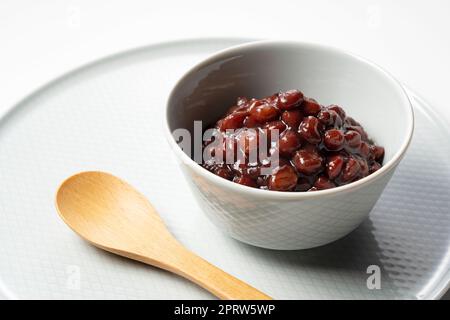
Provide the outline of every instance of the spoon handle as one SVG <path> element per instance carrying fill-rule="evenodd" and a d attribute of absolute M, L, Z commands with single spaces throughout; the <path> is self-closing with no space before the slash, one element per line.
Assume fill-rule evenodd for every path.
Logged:
<path fill-rule="evenodd" d="M 158 267 L 179 275 L 199 285 L 217 297 L 224 300 L 272 300 L 272 298 L 242 281 L 223 271 L 187 249 L 182 245 L 176 241 L 167 241 L 168 246 L 165 251 L 164 256 L 157 260 L 151 258 L 152 254 L 146 254 L 144 251 L 137 255 L 124 252 L 111 251 L 113 252 L 144 263 Z"/>
<path fill-rule="evenodd" d="M 271 300 L 272 298 L 251 286 L 216 267 L 200 257 L 183 247 L 182 246 L 174 256 L 176 259 L 167 269 L 197 284 L 221 299 L 228 300 Z"/>
<path fill-rule="evenodd" d="M 195 283 L 219 298 L 225 300 L 272 300 L 271 297 L 220 269 L 187 249 L 182 245 L 168 236 L 166 240 L 166 247 L 163 254 L 157 259 L 153 258 L 154 254 L 147 252 L 145 248 L 138 253 L 127 252 L 100 246 L 99 247 L 110 252 L 163 269 L 181 276 Z"/>

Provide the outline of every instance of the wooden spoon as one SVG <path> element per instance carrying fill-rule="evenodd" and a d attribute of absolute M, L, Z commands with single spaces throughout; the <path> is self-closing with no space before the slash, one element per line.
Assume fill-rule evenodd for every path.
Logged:
<path fill-rule="evenodd" d="M 56 206 L 60 216 L 70 228 L 83 238 L 95 246 L 110 252 L 173 272 L 196 283 L 221 299 L 271 299 L 270 297 L 214 266 L 188 250 L 171 235 L 158 214 L 147 199 L 131 186 L 113 175 L 101 172 L 84 172 L 75 175 L 64 181 L 57 191 L 56 200 Z"/>

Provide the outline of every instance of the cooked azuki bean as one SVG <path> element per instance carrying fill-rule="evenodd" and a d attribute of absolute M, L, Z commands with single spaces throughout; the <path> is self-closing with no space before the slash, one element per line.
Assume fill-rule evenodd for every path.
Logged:
<path fill-rule="evenodd" d="M 250 177 L 246 175 L 242 175 L 242 176 L 235 177 L 235 178 L 233 181 L 239 184 L 251 187 L 257 187 L 256 181 L 254 180 Z"/>
<path fill-rule="evenodd" d="M 204 160 L 203 167 L 221 177 L 243 185 L 262 189 L 295 192 L 315 191 L 327 189 L 350 183 L 368 176 L 381 168 L 385 152 L 384 148 L 373 143 L 359 122 L 348 116 L 340 106 L 334 105 L 323 107 L 313 99 L 306 97 L 298 90 L 292 90 L 285 92 L 280 92 L 261 99 L 238 98 L 236 104 L 228 110 L 224 117 L 216 122 L 215 126 L 222 134 L 216 139 L 223 139 L 211 151 L 212 158 Z M 205 148 L 217 138 L 202 143 Z M 273 134 L 278 129 L 278 137 Z M 263 145 L 268 150 L 262 150 Z"/>
<path fill-rule="evenodd" d="M 229 115 L 238 111 L 241 111 L 248 114 L 248 111 L 249 107 L 245 98 L 238 98 L 237 103 L 236 105 L 231 107 L 227 112 L 226 115 Z"/>
<path fill-rule="evenodd" d="M 368 136 L 364 129 L 361 126 L 357 125 L 353 125 L 351 126 L 347 126 L 347 130 L 352 130 L 356 131 L 360 134 L 361 138 L 363 141 L 367 141 L 368 140 Z"/>
<path fill-rule="evenodd" d="M 361 171 L 360 170 L 361 178 L 366 176 L 369 175 L 369 168 L 366 159 L 362 158 L 359 158 L 358 161 L 360 165 Z"/>
<path fill-rule="evenodd" d="M 279 110 L 273 105 L 266 103 L 262 103 L 262 104 L 252 107 L 249 112 L 250 114 L 250 118 L 257 122 L 262 123 L 272 120 L 278 117 L 279 113 Z"/>
<path fill-rule="evenodd" d="M 361 143 L 361 136 L 358 132 L 353 130 L 350 130 L 346 132 L 344 136 L 345 137 L 345 141 L 348 147 L 354 149 L 359 147 Z"/>
<path fill-rule="evenodd" d="M 309 117 L 304 118 L 299 127 L 299 132 L 302 138 L 308 142 L 314 144 L 318 144 L 322 139 L 321 135 L 319 131 L 319 122 L 317 118 L 312 116 L 307 116 Z"/>
<path fill-rule="evenodd" d="M 260 166 L 254 166 L 252 167 L 247 167 L 242 170 L 243 172 L 251 178 L 255 180 L 261 175 L 261 173 L 260 175 L 261 170 Z"/>
<path fill-rule="evenodd" d="M 228 165 L 219 165 L 214 169 L 214 173 L 219 176 L 226 179 L 230 180 L 233 179 L 234 176 L 233 171 Z"/>
<path fill-rule="evenodd" d="M 335 127 L 338 128 L 342 126 L 342 120 L 339 115 L 335 111 L 331 110 L 321 110 L 317 116 L 320 122 L 327 126 L 331 127 Z"/>
<path fill-rule="evenodd" d="M 249 116 L 248 116 L 244 119 L 243 124 L 243 126 L 246 128 L 254 128 L 260 125 L 260 123 L 258 122 L 253 118 Z"/>
<path fill-rule="evenodd" d="M 350 182 L 357 178 L 360 172 L 361 168 L 359 163 L 356 159 L 352 158 L 349 158 L 346 163 L 344 167 L 342 172 L 341 181 L 345 183 L 349 183 Z"/>
<path fill-rule="evenodd" d="M 280 136 L 278 145 L 279 149 L 280 155 L 285 156 L 290 156 L 299 148 L 301 143 L 299 135 L 296 131 L 290 130 L 285 130 Z"/>
<path fill-rule="evenodd" d="M 325 176 L 322 175 L 318 177 L 313 186 L 312 191 L 319 190 L 323 190 L 333 188 L 337 186 L 330 180 Z"/>
<path fill-rule="evenodd" d="M 284 92 L 280 92 L 278 95 L 277 107 L 282 110 L 286 110 L 291 109 L 297 106 L 301 103 L 302 103 L 303 97 L 303 93 L 302 93 L 298 90 L 291 90 Z"/>
<path fill-rule="evenodd" d="M 360 144 L 358 152 L 362 157 L 366 158 L 368 157 L 370 152 L 370 148 L 367 142 L 363 141 Z"/>
<path fill-rule="evenodd" d="M 322 164 L 323 160 L 321 156 L 317 154 L 303 150 L 298 150 L 293 157 L 292 161 L 296 168 L 298 172 L 307 175 L 311 175 L 320 172 L 323 168 Z"/>
<path fill-rule="evenodd" d="M 326 131 L 323 138 L 323 142 L 326 148 L 331 151 L 337 151 L 342 149 L 344 145 L 344 135 L 341 130 L 335 129 L 331 129 Z"/>
<path fill-rule="evenodd" d="M 223 119 L 222 120 L 218 127 L 220 130 L 224 131 L 228 129 L 237 129 L 242 127 L 245 119 L 247 115 L 247 111 L 237 111 L 227 116 Z"/>
<path fill-rule="evenodd" d="M 276 170 L 270 177 L 268 183 L 268 187 L 270 190 L 283 191 L 289 191 L 295 188 L 297 184 L 298 179 L 297 174 L 292 166 L 288 165 L 283 165 Z"/>
<path fill-rule="evenodd" d="M 338 177 L 342 170 L 344 162 L 344 159 L 342 155 L 333 155 L 328 158 L 326 166 L 326 170 L 328 177 L 332 180 L 333 180 L 337 177 Z"/>
<path fill-rule="evenodd" d="M 274 130 L 278 130 L 278 134 L 281 135 L 281 134 L 286 128 L 286 124 L 279 120 L 275 120 L 267 123 L 263 126 L 263 128 L 268 130 L 270 132 L 270 131 Z M 270 137 L 270 133 L 269 133 L 269 137 Z"/>
<path fill-rule="evenodd" d="M 369 147 L 370 148 L 373 154 L 374 158 L 377 162 L 382 162 L 382 161 L 384 157 L 384 148 L 379 146 L 373 145 Z"/>
<path fill-rule="evenodd" d="M 326 109 L 331 110 L 335 111 L 338 115 L 339 115 L 341 119 L 345 119 L 346 118 L 346 114 L 345 112 L 340 106 L 336 105 L 331 105 Z"/>
<path fill-rule="evenodd" d="M 378 162 L 374 162 L 371 166 L 369 171 L 370 173 L 370 174 L 375 172 L 381 168 L 381 166 Z"/>
<path fill-rule="evenodd" d="M 299 110 L 286 110 L 281 114 L 281 118 L 284 123 L 292 129 L 297 130 L 303 118 L 303 113 Z"/>
<path fill-rule="evenodd" d="M 321 111 L 321 107 L 319 103 L 317 103 L 317 101 L 311 98 L 304 98 L 304 99 L 301 105 L 302 110 L 305 115 L 314 116 L 315 116 Z"/>
<path fill-rule="evenodd" d="M 360 124 L 355 120 L 351 117 L 347 116 L 345 119 L 345 124 L 349 125 L 350 126 L 360 126 Z"/>

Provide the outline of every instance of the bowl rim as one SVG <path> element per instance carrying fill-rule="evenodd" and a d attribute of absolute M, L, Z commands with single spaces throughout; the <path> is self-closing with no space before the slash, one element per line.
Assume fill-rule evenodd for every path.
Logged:
<path fill-rule="evenodd" d="M 377 64 L 359 55 L 340 48 L 314 42 L 281 40 L 256 40 L 232 46 L 218 51 L 214 53 L 187 70 L 174 85 L 168 96 L 165 106 L 165 114 L 164 129 L 166 137 L 171 148 L 184 164 L 193 169 L 195 173 L 204 177 L 211 182 L 231 191 L 244 194 L 251 196 L 275 200 L 302 200 L 311 199 L 319 197 L 332 196 L 354 191 L 368 185 L 373 183 L 392 171 L 398 164 L 404 156 L 411 142 L 414 130 L 414 111 L 410 100 L 404 88 L 398 80 L 389 72 Z M 329 189 L 319 190 L 312 192 L 300 192 L 267 190 L 245 186 L 228 180 L 218 176 L 204 168 L 184 153 L 174 139 L 170 130 L 169 117 L 169 105 L 179 85 L 190 76 L 206 65 L 221 59 L 228 55 L 237 53 L 241 50 L 268 45 L 279 46 L 291 46 L 308 48 L 329 51 L 333 54 L 344 55 L 363 63 L 367 65 L 380 74 L 387 80 L 403 99 L 403 103 L 401 105 L 405 112 L 407 128 L 403 143 L 397 152 L 395 152 L 391 159 L 375 172 L 363 178 L 348 184 Z"/>

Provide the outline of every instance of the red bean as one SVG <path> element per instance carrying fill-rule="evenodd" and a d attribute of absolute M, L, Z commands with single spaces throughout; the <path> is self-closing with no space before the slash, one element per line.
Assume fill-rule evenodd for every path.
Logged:
<path fill-rule="evenodd" d="M 219 125 L 218 123 L 218 128 L 223 131 L 225 131 L 229 129 L 237 129 L 242 127 L 245 119 L 247 115 L 247 112 L 244 112 L 240 111 L 238 112 L 234 112 L 231 114 L 225 117 Z"/>
<path fill-rule="evenodd" d="M 318 177 L 313 186 L 314 189 L 315 187 L 315 190 L 323 190 L 333 188 L 337 186 L 325 176 L 322 175 Z"/>
<path fill-rule="evenodd" d="M 282 132 L 286 130 L 286 124 L 279 120 L 275 120 L 277 121 L 272 121 L 265 124 L 262 128 L 266 135 L 268 139 L 268 141 L 271 139 L 273 131 L 274 133 L 275 131 L 273 130 L 278 130 L 278 138 L 282 133 Z"/>
<path fill-rule="evenodd" d="M 351 126 L 360 126 L 359 122 L 358 122 L 351 117 L 347 116 L 345 119 L 345 124 Z"/>
<path fill-rule="evenodd" d="M 279 114 L 279 110 L 274 106 L 270 104 L 266 103 L 264 103 L 259 105 L 255 106 L 250 109 L 250 116 L 255 122 L 262 123 L 273 120 L 277 118 Z"/>
<path fill-rule="evenodd" d="M 244 127 L 249 128 L 254 128 L 259 126 L 261 124 L 252 118 L 253 117 L 247 116 L 244 120 L 243 125 Z"/>
<path fill-rule="evenodd" d="M 334 156 L 330 156 L 327 160 L 326 168 L 326 172 L 329 178 L 333 180 L 338 177 L 342 170 L 344 164 L 344 160 L 343 156 L 339 155 L 332 155 Z"/>
<path fill-rule="evenodd" d="M 247 167 L 242 170 L 244 174 L 249 176 L 251 178 L 255 180 L 261 175 L 261 167 L 257 165 L 258 166 L 253 166 Z"/>
<path fill-rule="evenodd" d="M 246 175 L 242 175 L 242 176 L 235 177 L 235 178 L 233 181 L 239 184 L 251 187 L 257 187 L 256 181 L 254 180 L 250 177 Z"/>
<path fill-rule="evenodd" d="M 266 123 L 263 127 L 264 129 L 273 130 L 277 129 L 279 134 L 281 134 L 286 128 L 286 124 L 279 120 L 275 120 L 277 121 L 273 121 Z"/>
<path fill-rule="evenodd" d="M 302 138 L 308 142 L 313 144 L 317 144 L 320 143 L 321 139 L 321 135 L 319 131 L 319 123 L 318 119 L 312 116 L 307 116 L 309 117 L 304 118 L 299 127 L 299 132 Z"/>
<path fill-rule="evenodd" d="M 280 92 L 278 96 L 277 107 L 282 110 L 286 110 L 291 109 L 301 104 L 303 99 L 303 93 L 302 93 L 298 90 L 291 90 L 284 92 Z"/>
<path fill-rule="evenodd" d="M 297 170 L 301 173 L 307 175 L 311 175 L 320 172 L 322 169 L 322 164 L 323 160 L 321 156 L 317 154 L 309 152 L 305 150 L 298 150 L 295 154 L 292 160 Z"/>
<path fill-rule="evenodd" d="M 233 171 L 229 166 L 224 164 L 225 165 L 217 165 L 213 172 L 217 175 L 228 180 L 229 180 L 233 179 L 234 175 Z"/>
<path fill-rule="evenodd" d="M 361 178 L 366 177 L 368 174 L 369 176 L 369 169 L 368 164 L 366 160 L 362 158 L 361 157 L 358 161 L 360 165 L 361 170 L 360 171 Z"/>
<path fill-rule="evenodd" d="M 319 103 L 317 103 L 317 101 L 311 98 L 304 98 L 304 99 L 301 105 L 302 110 L 305 115 L 314 116 L 315 116 L 321 111 L 321 107 Z"/>
<path fill-rule="evenodd" d="M 272 95 L 262 99 L 262 100 L 271 103 L 269 104 L 273 104 L 277 105 L 278 103 L 279 97 L 279 93 L 276 93 Z"/>
<path fill-rule="evenodd" d="M 383 161 L 385 151 L 383 147 L 374 145 L 373 144 L 370 148 L 374 156 L 374 159 L 378 162 L 382 162 L 382 159 Z"/>
<path fill-rule="evenodd" d="M 338 128 L 342 126 L 342 120 L 338 114 L 335 111 L 331 110 L 323 109 L 325 110 L 321 110 L 317 116 L 320 122 L 324 124 L 325 126 Z"/>
<path fill-rule="evenodd" d="M 360 126 L 356 125 L 357 126 L 347 126 L 347 127 L 348 130 L 352 130 L 356 131 L 360 134 L 361 138 L 363 141 L 367 141 L 368 140 L 368 136 L 364 129 Z"/>
<path fill-rule="evenodd" d="M 304 97 L 298 89 L 274 94 L 261 99 L 240 97 L 224 116 L 216 122 L 215 127 L 222 135 L 203 143 L 203 148 L 211 148 L 210 144 L 222 138 L 210 152 L 213 157 L 204 159 L 203 167 L 221 177 L 247 186 L 270 190 L 299 192 L 322 190 L 353 182 L 374 173 L 381 168 L 385 152 L 384 148 L 373 143 L 359 122 L 348 116 L 340 106 L 332 105 L 325 108 L 313 99 Z M 275 136 L 274 130 L 278 130 L 279 136 Z M 268 150 L 261 150 L 262 146 Z M 233 133 L 228 129 L 234 129 Z"/>
<path fill-rule="evenodd" d="M 342 119 L 346 119 L 346 114 L 345 112 L 340 106 L 336 105 L 331 105 L 327 107 L 328 110 L 332 110 L 336 112 L 340 117 Z"/>
<path fill-rule="evenodd" d="M 381 166 L 378 162 L 374 162 L 370 168 L 369 173 L 370 171 L 370 175 L 371 174 L 377 171 L 381 168 Z"/>
<path fill-rule="evenodd" d="M 353 130 L 350 130 L 345 133 L 345 141 L 348 147 L 352 149 L 358 148 L 360 146 L 361 142 L 361 136 L 358 132 Z"/>
<path fill-rule="evenodd" d="M 283 191 L 289 191 L 295 188 L 297 184 L 297 175 L 293 167 L 289 165 L 284 165 L 274 172 L 270 177 L 268 183 L 268 187 L 270 190 Z"/>
<path fill-rule="evenodd" d="M 365 158 L 367 158 L 368 157 L 370 152 L 370 148 L 367 142 L 363 141 L 360 143 L 359 150 L 357 152 L 362 156 Z"/>
<path fill-rule="evenodd" d="M 360 173 L 361 168 L 359 163 L 356 159 L 352 158 L 349 158 L 346 163 L 343 169 L 341 179 L 343 183 L 348 183 L 352 181 L 357 178 Z"/>
<path fill-rule="evenodd" d="M 331 129 L 326 131 L 323 138 L 323 142 L 326 148 L 331 151 L 337 151 L 342 149 L 344 145 L 344 135 L 341 130 L 335 129 Z"/>
<path fill-rule="evenodd" d="M 279 151 L 282 156 L 289 156 L 293 154 L 300 146 L 301 142 L 299 136 L 297 132 L 290 130 L 286 130 L 280 135 L 279 144 L 278 142 L 279 150 Z"/>
<path fill-rule="evenodd" d="M 281 114 L 281 118 L 286 125 L 292 129 L 293 129 L 297 130 L 303 118 L 303 113 L 299 110 L 286 110 Z"/>

